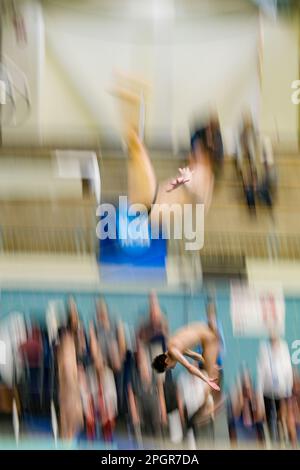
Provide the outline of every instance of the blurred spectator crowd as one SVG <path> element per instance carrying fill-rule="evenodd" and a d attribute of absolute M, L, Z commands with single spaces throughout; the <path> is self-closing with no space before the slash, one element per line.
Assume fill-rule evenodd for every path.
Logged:
<path fill-rule="evenodd" d="M 0 390 L 0 410 L 2 414 L 12 413 L 12 403 L 16 403 L 17 413 L 21 424 L 46 419 L 51 422 L 50 429 L 55 437 L 68 440 L 76 438 L 112 442 L 120 436 L 126 441 L 125 447 L 146 445 L 147 439 L 180 445 L 193 445 L 201 448 L 201 442 L 206 439 L 213 445 L 220 416 L 224 416 L 232 446 L 251 441 L 261 446 L 284 443 L 296 447 L 300 426 L 300 379 L 298 373 L 293 370 L 287 344 L 274 335 L 261 343 L 258 359 L 257 377 L 253 377 L 245 364 L 241 370 L 234 387 L 225 394 L 223 383 L 223 365 L 226 349 L 222 326 L 217 319 L 215 303 L 210 299 L 207 304 L 207 323 L 219 339 L 219 365 L 221 391 L 206 400 L 204 390 L 204 382 L 179 367 L 177 371 L 169 370 L 164 374 L 154 374 L 151 364 L 154 357 L 166 350 L 169 332 L 168 322 L 160 307 L 156 294 L 152 291 L 149 298 L 149 312 L 133 332 L 122 321 L 111 318 L 104 298 L 97 300 L 95 317 L 85 328 L 80 318 L 75 300 L 71 297 L 68 302 L 66 321 L 61 321 L 53 308 L 47 312 L 45 325 L 29 322 L 20 316 L 10 319 L 11 350 L 13 359 L 10 363 L 11 383 L 2 368 Z"/>

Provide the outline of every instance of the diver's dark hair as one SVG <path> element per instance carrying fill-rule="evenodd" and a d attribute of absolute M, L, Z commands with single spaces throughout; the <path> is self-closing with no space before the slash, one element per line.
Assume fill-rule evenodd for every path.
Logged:
<path fill-rule="evenodd" d="M 192 151 L 194 152 L 196 147 L 197 143 L 201 143 L 203 146 L 203 147 L 207 149 L 208 146 L 207 141 L 207 127 L 202 127 L 202 128 L 195 130 L 191 137 L 191 141 L 190 142 Z"/>
<path fill-rule="evenodd" d="M 166 352 L 155 357 L 152 363 L 152 368 L 156 370 L 158 373 L 162 373 L 166 371 L 167 366 L 166 362 L 167 356 Z"/>

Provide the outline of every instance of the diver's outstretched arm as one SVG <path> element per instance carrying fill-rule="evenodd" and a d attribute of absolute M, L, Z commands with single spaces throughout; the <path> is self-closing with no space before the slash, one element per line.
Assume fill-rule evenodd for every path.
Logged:
<path fill-rule="evenodd" d="M 196 352 L 189 349 L 186 349 L 183 354 L 188 357 L 197 361 L 204 363 L 205 361 L 202 355 Z"/>
<path fill-rule="evenodd" d="M 190 373 L 201 379 L 206 382 L 209 386 L 215 390 L 220 390 L 219 386 L 215 383 L 213 379 L 202 373 L 200 369 L 190 363 L 184 356 L 180 351 L 179 349 L 173 347 L 168 351 L 172 358 L 173 358 L 178 362 L 184 366 L 188 371 Z"/>

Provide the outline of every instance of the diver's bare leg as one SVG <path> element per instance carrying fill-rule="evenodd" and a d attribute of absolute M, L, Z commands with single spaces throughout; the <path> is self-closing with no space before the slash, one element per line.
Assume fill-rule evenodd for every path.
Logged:
<path fill-rule="evenodd" d="M 127 138 L 128 145 L 128 149 L 130 157 L 128 163 L 128 192 L 130 203 L 140 203 L 145 205 L 149 209 L 154 200 L 156 189 L 156 179 L 153 167 L 150 159 L 146 150 L 138 136 L 138 135 L 135 131 L 131 131 Z"/>
<path fill-rule="evenodd" d="M 207 335 L 203 340 L 202 342 L 203 352 L 203 356 L 205 360 L 205 368 L 210 378 L 217 377 L 218 375 L 216 365 L 218 353 L 218 341 L 215 335 L 212 333 L 211 335 Z"/>
<path fill-rule="evenodd" d="M 128 195 L 131 204 L 136 203 L 144 204 L 149 209 L 153 201 L 156 190 L 156 179 L 153 167 L 151 161 L 139 135 L 140 113 L 140 97 L 133 93 L 123 89 L 116 89 L 113 94 L 121 99 L 122 104 L 121 109 L 122 117 L 124 125 L 124 132 L 129 155 L 128 168 Z"/>

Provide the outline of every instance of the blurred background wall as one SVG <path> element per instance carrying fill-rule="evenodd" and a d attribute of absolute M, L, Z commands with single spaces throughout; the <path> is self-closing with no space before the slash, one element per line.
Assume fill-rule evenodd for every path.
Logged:
<path fill-rule="evenodd" d="M 166 0 L 162 3 L 131 0 L 127 2 L 101 0 L 97 2 L 90 0 L 83 2 L 25 0 L 20 4 L 28 32 L 27 45 L 17 46 L 11 22 L 5 22 L 3 37 L 3 50 L 27 76 L 32 103 L 29 119 L 20 128 L 3 128 L 3 144 L 39 143 L 44 144 L 55 143 L 76 144 L 102 142 L 106 139 L 120 141 L 118 113 L 114 101 L 107 92 L 115 69 L 139 76 L 152 84 L 147 111 L 146 133 L 149 141 L 165 141 L 175 150 L 182 144 L 188 143 L 190 121 L 201 113 L 203 107 L 216 105 L 219 111 L 228 153 L 232 152 L 234 134 L 241 112 L 249 105 L 265 133 L 266 131 L 280 148 L 295 151 L 298 147 L 298 110 L 290 101 L 292 81 L 298 79 L 299 15 L 276 17 L 262 16 L 253 2 L 248 0 L 210 1 L 199 2 L 192 0 L 187 2 Z M 261 59 L 262 83 L 259 78 L 259 55 Z"/>

